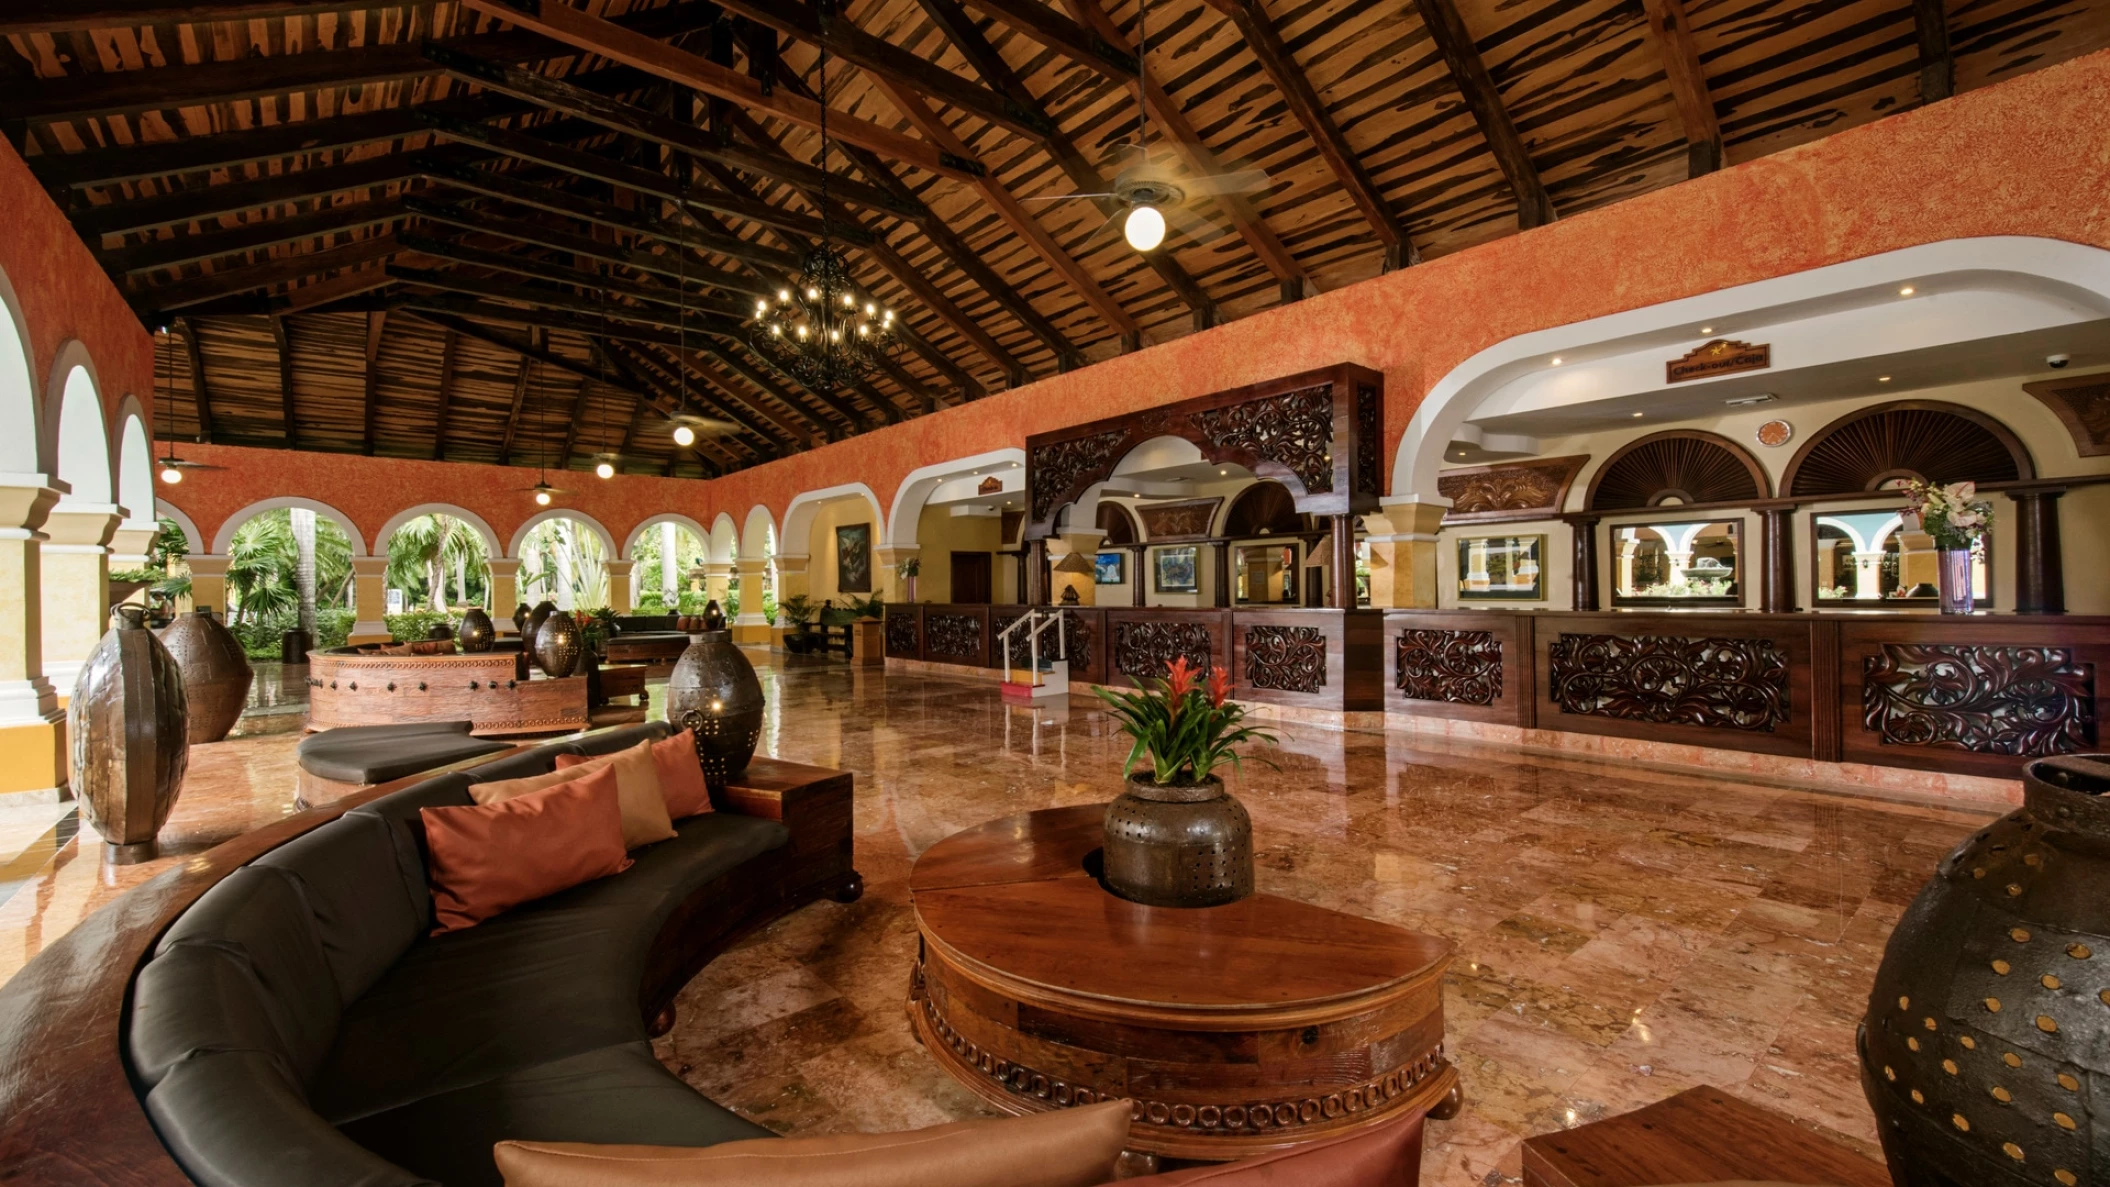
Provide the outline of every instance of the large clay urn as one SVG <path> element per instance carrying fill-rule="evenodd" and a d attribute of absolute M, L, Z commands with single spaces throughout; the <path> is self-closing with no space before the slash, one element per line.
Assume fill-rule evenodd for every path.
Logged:
<path fill-rule="evenodd" d="M 1121 897 L 1150 906 L 1199 907 L 1235 902 L 1254 893 L 1254 871 L 1251 822 L 1245 807 L 1225 790 L 1221 780 L 1213 776 L 1197 784 L 1162 786 L 1146 779 L 1130 778 L 1125 792 L 1108 805 L 1103 826 L 1103 874 L 1107 887 Z"/>
<path fill-rule="evenodd" d="M 2110 755 L 2043 758 L 2024 767 L 2024 807 L 1977 831 L 1941 862 L 1891 934 L 1858 1039 L 1863 1084 L 1896 1187 L 2012 1187 L 2099 1182 L 2110 1161 L 2110 1120 L 2091 1106 L 2110 1085 L 2110 801 Z"/>
<path fill-rule="evenodd" d="M 150 859 L 157 853 L 156 835 L 165 823 L 181 789 L 188 760 L 188 714 L 182 674 L 173 655 L 144 625 L 143 613 L 136 607 L 119 607 L 120 621 L 103 637 L 82 668 L 68 706 L 72 788 L 86 822 L 105 839 L 105 859 L 120 865 Z"/>
<path fill-rule="evenodd" d="M 214 743 L 224 739 L 239 720 L 255 675 L 240 643 L 233 633 L 214 617 L 209 607 L 200 606 L 194 612 L 180 615 L 158 636 L 182 674 L 188 717 L 188 741 L 192 744 Z"/>
<path fill-rule="evenodd" d="M 750 762 L 760 736 L 764 707 L 763 688 L 751 663 L 733 642 L 722 611 L 714 600 L 707 605 L 702 630 L 693 634 L 690 644 L 676 662 L 666 689 L 667 720 L 677 729 L 691 729 L 707 783 L 718 788 L 743 772 Z"/>
<path fill-rule="evenodd" d="M 523 641 L 531 648 L 540 631 L 541 626 L 557 608 L 553 601 L 545 600 L 534 607 L 527 618 L 523 633 Z"/>
<path fill-rule="evenodd" d="M 571 675 L 578 664 L 583 646 L 583 637 L 576 618 L 568 612 L 558 611 L 545 616 L 533 638 L 532 659 L 549 677 L 562 679 Z"/>
<path fill-rule="evenodd" d="M 490 651 L 496 638 L 495 623 L 481 607 L 471 607 L 464 614 L 457 637 L 463 653 L 481 653 Z"/>

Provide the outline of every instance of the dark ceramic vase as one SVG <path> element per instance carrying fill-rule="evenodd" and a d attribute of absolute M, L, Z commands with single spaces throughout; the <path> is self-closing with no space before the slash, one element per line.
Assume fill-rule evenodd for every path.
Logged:
<path fill-rule="evenodd" d="M 1104 879 L 1109 889 L 1123 898 L 1150 906 L 1199 907 L 1236 902 L 1254 892 L 1254 871 L 1251 822 L 1245 807 L 1213 776 L 1199 784 L 1162 786 L 1146 779 L 1130 778 L 1126 792 L 1108 805 L 1104 823 Z"/>
<path fill-rule="evenodd" d="M 578 665 L 583 647 L 583 636 L 575 617 L 568 612 L 556 611 L 545 616 L 534 636 L 532 654 L 534 661 L 550 677 L 560 679 L 569 677 Z"/>
<path fill-rule="evenodd" d="M 464 653 L 482 653 L 490 651 L 496 638 L 495 624 L 487 613 L 480 607 L 472 607 L 464 614 L 457 637 Z"/>
<path fill-rule="evenodd" d="M 2110 879 L 2110 755 L 2043 758 L 2024 767 L 2025 806 L 1977 832 L 1942 861 L 1892 932 L 1859 1035 L 1862 1081 L 1896 1187 L 2010 1187 L 2097 1182 L 2110 1161 L 2110 1120 L 2098 1127 L 2090 1103 L 2110 1080 Z"/>
<path fill-rule="evenodd" d="M 539 636 L 540 629 L 546 619 L 557 609 L 553 601 L 545 600 L 534 607 L 527 619 L 522 638 L 531 646 L 534 640 Z"/>
<path fill-rule="evenodd" d="M 182 674 L 187 710 L 189 744 L 213 743 L 224 739 L 241 717 L 255 675 L 239 641 L 229 629 L 214 617 L 209 607 L 201 607 L 180 616 L 158 636 Z"/>
<path fill-rule="evenodd" d="M 714 600 L 706 609 L 704 624 L 675 664 L 666 689 L 667 720 L 677 729 L 691 729 L 707 782 L 717 788 L 743 772 L 750 762 L 759 739 L 764 711 L 763 688 L 751 663 L 734 643 Z"/>
<path fill-rule="evenodd" d="M 155 857 L 157 837 L 180 793 L 188 760 L 188 714 L 182 673 L 170 651 L 146 627 L 137 607 L 120 607 L 120 621 L 103 637 L 81 670 L 67 710 L 71 757 L 71 785 L 84 819 L 105 841 L 105 859 L 122 865 Z"/>
<path fill-rule="evenodd" d="M 518 604 L 511 617 L 516 627 L 516 631 L 524 640 L 530 638 L 527 634 L 526 625 L 532 613 L 528 605 L 524 602 Z"/>

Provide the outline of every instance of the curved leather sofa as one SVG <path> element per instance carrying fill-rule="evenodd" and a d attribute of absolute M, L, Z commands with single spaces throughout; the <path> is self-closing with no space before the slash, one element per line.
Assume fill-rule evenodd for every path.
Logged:
<path fill-rule="evenodd" d="M 706 814 L 677 822 L 678 837 L 635 851 L 630 870 L 525 905 L 469 930 L 434 937 L 418 808 L 470 803 L 469 784 L 550 770 L 558 753 L 606 753 L 667 732 L 654 722 L 530 749 L 469 768 L 409 782 L 228 870 L 167 927 L 137 970 L 119 1037 L 131 1079 L 162 1146 L 192 1182 L 231 1187 L 391 1187 L 498 1184 L 490 1146 L 501 1138 L 693 1145 L 768 1135 L 668 1074 L 652 1054 L 649 1038 L 671 1024 L 673 996 L 709 959 L 743 934 L 824 893 L 853 899 L 862 887 L 850 865 L 850 776 L 763 759 Z M 41 1127 L 0 1142 L 0 1179 L 57 1183 L 94 1165 L 101 1182 L 175 1182 L 142 1151 L 53 1149 L 64 1141 Z M 95 1100 L 57 1101 L 59 1107 L 94 1109 Z M 39 1142 L 28 1158 L 16 1137 Z"/>

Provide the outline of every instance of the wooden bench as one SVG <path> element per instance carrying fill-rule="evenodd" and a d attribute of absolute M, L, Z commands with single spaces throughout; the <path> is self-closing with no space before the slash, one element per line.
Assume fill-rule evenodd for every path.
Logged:
<path fill-rule="evenodd" d="M 1887 1170 L 1846 1147 L 1719 1089 L 1693 1088 L 1656 1104 L 1602 1121 L 1528 1139 L 1522 1147 L 1525 1187 L 1633 1187 L 1746 1180 L 1845 1187 L 1894 1187 Z"/>

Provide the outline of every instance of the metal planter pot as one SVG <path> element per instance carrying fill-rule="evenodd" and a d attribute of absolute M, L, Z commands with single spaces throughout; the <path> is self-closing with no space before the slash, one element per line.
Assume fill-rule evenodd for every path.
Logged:
<path fill-rule="evenodd" d="M 532 658 L 549 677 L 560 679 L 570 676 L 578 665 L 583 648 L 583 635 L 575 617 L 568 612 L 554 612 L 545 616 L 533 638 Z"/>
<path fill-rule="evenodd" d="M 1104 825 L 1104 879 L 1109 889 L 1123 898 L 1150 906 L 1199 907 L 1235 902 L 1254 893 L 1254 870 L 1251 821 L 1245 807 L 1225 790 L 1221 780 L 1213 776 L 1199 784 L 1164 787 L 1144 779 L 1130 778 L 1126 792 L 1108 805 Z"/>
<path fill-rule="evenodd" d="M 105 840 L 105 859 L 120 865 L 149 859 L 157 855 L 156 837 L 179 796 L 188 761 L 188 714 L 182 673 L 174 657 L 145 625 L 137 607 L 121 607 L 121 621 L 102 638 L 81 671 L 67 709 L 71 762 L 71 783 L 85 821 Z"/>
<path fill-rule="evenodd" d="M 197 744 L 215 743 L 225 738 L 240 718 L 255 676 L 238 638 L 211 613 L 210 607 L 200 607 L 191 613 L 180 615 L 158 636 L 182 674 L 188 717 L 188 743 Z"/>
<path fill-rule="evenodd" d="M 464 653 L 481 653 L 490 651 L 496 638 L 495 623 L 481 607 L 472 607 L 464 614 L 458 634 L 458 641 Z"/>
<path fill-rule="evenodd" d="M 717 788 L 741 774 L 750 763 L 760 735 L 764 710 L 762 686 L 751 663 L 735 644 L 713 601 L 706 616 L 718 626 L 698 632 L 675 664 L 666 689 L 667 720 L 677 729 L 691 729 L 707 783 Z"/>

